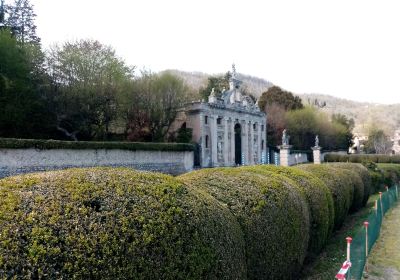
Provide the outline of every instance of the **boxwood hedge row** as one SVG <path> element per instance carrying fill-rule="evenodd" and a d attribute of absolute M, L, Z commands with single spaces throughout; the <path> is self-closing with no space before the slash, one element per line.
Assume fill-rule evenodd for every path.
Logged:
<path fill-rule="evenodd" d="M 326 154 L 324 158 L 325 162 L 340 162 L 361 163 L 365 162 L 384 163 L 392 163 L 399 164 L 400 162 L 400 157 L 399 155 L 395 155 L 373 154 Z"/>
<path fill-rule="evenodd" d="M 123 169 L 97 168 L 93 169 L 75 169 L 0 179 L 0 279 L 187 279 L 245 279 L 247 274 L 244 241 L 243 235 L 239 225 L 233 215 L 220 203 L 205 193 L 188 188 L 170 176 Z"/>
<path fill-rule="evenodd" d="M 238 221 L 244 233 L 245 242 L 248 279 L 295 279 L 302 266 L 307 250 L 309 235 L 309 212 L 306 200 L 302 192 L 295 182 L 288 178 L 275 174 L 266 174 L 253 172 L 249 170 L 240 168 L 215 168 L 201 170 L 182 175 L 178 178 L 191 188 L 201 190 L 211 195 L 228 208 Z"/>
<path fill-rule="evenodd" d="M 334 222 L 334 229 L 340 228 L 344 221 L 352 205 L 354 193 L 354 188 L 353 184 L 349 183 L 349 176 L 344 171 L 334 167 L 327 164 L 315 165 L 309 164 L 304 165 L 299 165 L 297 168 L 307 171 L 311 173 L 315 176 L 322 180 L 331 191 L 334 204 L 334 211 L 335 215 Z"/>
<path fill-rule="evenodd" d="M 310 238 L 308 248 L 308 259 L 311 259 L 320 252 L 326 243 L 333 229 L 334 223 L 334 214 L 333 201 L 331 193 L 327 186 L 319 179 L 311 174 L 298 169 L 281 167 L 270 165 L 265 166 L 242 167 L 243 170 L 271 176 L 274 174 L 279 174 L 291 179 L 298 185 L 305 196 L 310 209 Z"/>
<path fill-rule="evenodd" d="M 370 173 L 362 165 L 340 164 L 304 165 L 293 168 L 266 166 L 203 169 L 176 177 L 121 168 L 97 168 L 75 169 L 10 177 L 0 180 L 0 278 L 36 279 L 40 278 L 59 279 L 241 279 L 296 279 L 305 259 L 311 258 L 321 250 L 333 230 L 341 225 L 348 211 L 359 209 L 369 197 L 371 186 Z M 400 168 L 388 167 L 386 173 L 400 175 Z"/>

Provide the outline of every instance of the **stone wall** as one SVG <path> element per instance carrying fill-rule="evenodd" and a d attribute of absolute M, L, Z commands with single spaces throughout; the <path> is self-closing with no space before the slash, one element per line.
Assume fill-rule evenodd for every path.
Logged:
<path fill-rule="evenodd" d="M 307 163 L 309 162 L 307 157 L 307 153 L 298 153 L 294 152 L 289 155 L 289 166 L 297 165 L 298 164 Z"/>
<path fill-rule="evenodd" d="M 79 167 L 109 166 L 114 167 L 127 167 L 141 170 L 154 171 L 176 175 L 191 171 L 193 168 L 193 151 L 134 151 L 114 149 L 57 149 L 41 150 L 32 148 L 24 149 L 14 149 L 0 148 L 0 178 L 13 175 L 24 173 Z"/>

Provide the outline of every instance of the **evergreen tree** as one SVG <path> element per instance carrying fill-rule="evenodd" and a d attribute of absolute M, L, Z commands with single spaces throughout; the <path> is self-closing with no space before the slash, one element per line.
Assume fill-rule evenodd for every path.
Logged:
<path fill-rule="evenodd" d="M 29 0 L 15 0 L 13 5 L 8 5 L 6 8 L 7 16 L 5 20 L 5 25 L 9 27 L 12 31 L 14 36 L 16 37 L 19 42 L 26 43 L 40 43 L 40 38 L 36 34 L 36 30 L 35 19 L 36 15 L 33 9 L 33 5 L 30 4 Z"/>

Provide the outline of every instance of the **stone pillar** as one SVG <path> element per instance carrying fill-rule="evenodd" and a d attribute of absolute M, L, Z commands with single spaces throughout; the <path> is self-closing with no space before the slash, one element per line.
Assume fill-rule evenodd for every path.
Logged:
<path fill-rule="evenodd" d="M 254 165 L 255 164 L 254 159 L 254 148 L 255 150 L 254 143 L 254 135 L 253 122 L 250 121 L 249 123 L 250 135 L 249 152 L 249 163 L 250 165 Z"/>
<path fill-rule="evenodd" d="M 234 120 L 231 120 L 230 125 L 231 138 L 230 141 L 230 163 L 232 166 L 235 165 L 235 133 L 234 128 L 235 124 Z"/>
<path fill-rule="evenodd" d="M 217 149 L 218 139 L 216 121 L 216 117 L 213 115 L 209 117 L 210 125 L 210 137 L 211 157 L 211 165 L 212 167 L 217 166 L 218 162 L 217 155 Z"/>
<path fill-rule="evenodd" d="M 262 123 L 259 123 L 258 128 L 257 126 L 258 130 L 258 162 L 257 162 L 258 164 L 262 163 L 263 156 L 263 152 L 261 144 L 263 139 L 262 135 L 263 131 L 262 133 L 261 128 Z M 264 147 L 265 145 L 266 147 L 265 143 L 266 144 L 264 140 Z"/>
<path fill-rule="evenodd" d="M 229 141 L 228 137 L 229 125 L 229 120 L 228 118 L 224 118 L 224 137 L 223 152 L 224 162 L 224 166 L 229 166 Z"/>
<path fill-rule="evenodd" d="M 290 150 L 292 147 L 292 145 L 282 145 L 277 147 L 280 149 L 280 165 L 283 166 L 290 166 Z"/>
<path fill-rule="evenodd" d="M 317 146 L 313 146 L 315 147 L 312 147 L 313 153 L 313 158 L 314 164 L 321 164 L 321 147 Z"/>
<path fill-rule="evenodd" d="M 248 125 L 246 120 L 244 121 L 242 127 L 243 125 L 242 140 L 242 165 L 247 165 L 249 164 L 248 159 Z"/>
<path fill-rule="evenodd" d="M 199 115 L 200 121 L 200 165 L 201 167 L 205 167 L 204 159 L 205 157 L 205 137 L 204 120 L 204 116 L 201 112 Z"/>

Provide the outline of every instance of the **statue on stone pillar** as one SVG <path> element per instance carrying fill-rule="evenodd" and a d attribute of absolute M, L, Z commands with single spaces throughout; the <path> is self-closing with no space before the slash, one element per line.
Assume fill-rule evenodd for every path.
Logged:
<path fill-rule="evenodd" d="M 319 147 L 319 137 L 320 136 L 316 135 L 315 140 L 315 147 Z"/>
<path fill-rule="evenodd" d="M 286 128 L 285 130 L 284 128 L 282 135 L 282 145 L 289 145 L 289 140 L 290 136 L 288 135 L 287 134 Z"/>

